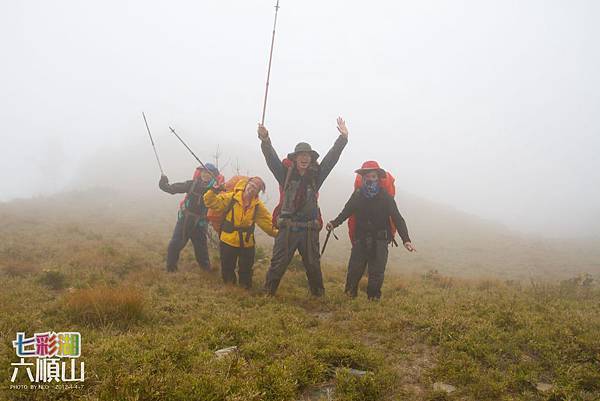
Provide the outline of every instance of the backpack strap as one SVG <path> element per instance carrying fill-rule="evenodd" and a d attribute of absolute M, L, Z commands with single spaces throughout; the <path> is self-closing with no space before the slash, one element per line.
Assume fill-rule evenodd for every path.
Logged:
<path fill-rule="evenodd" d="M 195 178 L 197 179 L 193 179 L 193 181 L 189 191 L 188 192 L 188 196 L 193 195 L 197 196 L 197 206 L 201 205 L 202 199 L 202 195 L 200 191 L 197 192 L 198 188 L 200 185 L 200 178 Z"/>
<path fill-rule="evenodd" d="M 247 228 L 242 228 L 235 225 L 235 212 L 234 204 L 235 200 L 233 196 L 225 212 L 223 220 L 221 224 L 221 232 L 223 229 L 228 233 L 232 233 L 237 231 L 239 235 L 240 248 L 245 248 L 244 244 L 250 240 L 250 236 L 254 234 L 256 223 L 256 218 L 258 206 L 258 202 L 254 207 L 251 226 Z M 227 220 L 227 216 L 231 210 L 231 220 Z M 243 238 L 245 233 L 245 239 Z"/>
<path fill-rule="evenodd" d="M 226 223 L 230 223 L 232 228 L 234 224 L 234 215 L 233 208 L 235 200 L 234 197 L 235 192 L 232 196 L 230 201 L 227 207 L 224 212 L 223 217 L 223 218 L 219 227 L 219 235 L 223 230 L 223 228 Z M 228 215 L 231 210 L 232 217 L 230 222 L 227 219 L 227 215 Z"/>
<path fill-rule="evenodd" d="M 293 170 L 295 167 L 295 162 L 292 162 L 292 165 L 287 168 L 287 170 L 286 177 L 284 182 L 283 189 L 285 191 L 287 189 Z"/>
<path fill-rule="evenodd" d="M 250 238 L 251 235 L 254 235 L 256 224 L 256 218 L 258 206 L 258 203 L 257 203 L 254 208 L 252 220 L 252 225 L 245 231 L 246 235 L 246 239 L 245 237 L 246 242 L 248 242 Z"/>

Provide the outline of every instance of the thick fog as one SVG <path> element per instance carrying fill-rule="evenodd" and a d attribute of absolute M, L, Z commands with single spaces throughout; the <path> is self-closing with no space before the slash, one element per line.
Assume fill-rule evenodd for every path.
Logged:
<path fill-rule="evenodd" d="M 600 235 L 600 74 L 600 3 L 596 1 L 349 1 L 281 0 L 266 123 L 280 157 L 292 149 L 296 141 L 308 141 L 323 155 L 336 138 L 335 117 L 343 115 L 350 130 L 349 143 L 333 175 L 350 186 L 353 171 L 365 160 L 375 159 L 396 175 L 398 189 L 520 230 L 555 237 Z M 258 173 L 266 174 L 255 129 L 260 118 L 274 11 L 274 0 L 186 1 L 21 1 L 0 2 L 0 45 L 3 55 L 0 65 L 0 201 L 96 185 L 117 184 L 126 177 L 155 191 L 159 174 L 141 115 L 145 110 L 166 170 L 172 181 L 189 178 L 196 164 L 167 130 L 172 124 L 203 158 L 210 159 L 218 143 L 229 175 L 240 159 L 242 171 L 260 166 Z M 340 208 L 351 191 L 340 191 Z"/>

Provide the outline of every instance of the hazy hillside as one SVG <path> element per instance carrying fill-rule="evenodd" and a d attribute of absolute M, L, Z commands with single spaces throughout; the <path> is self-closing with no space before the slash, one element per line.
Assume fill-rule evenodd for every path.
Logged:
<path fill-rule="evenodd" d="M 551 279 L 568 277 L 584 272 L 600 274 L 600 240 L 588 239 L 580 240 L 572 239 L 556 240 L 524 235 L 510 230 L 501 224 L 481 219 L 441 204 L 434 203 L 411 195 L 401 191 L 396 197 L 400 209 L 408 224 L 412 239 L 418 250 L 417 254 L 411 255 L 399 248 L 392 251 L 390 255 L 393 267 L 403 271 L 419 271 L 434 269 L 453 275 L 468 276 L 492 276 L 496 277 L 526 279 L 530 277 Z M 346 227 L 339 230 L 340 241 L 332 241 L 333 257 L 336 259 L 346 254 L 350 247 Z"/>
<path fill-rule="evenodd" d="M 400 208 L 407 221 L 411 236 L 419 252 L 411 255 L 402 248 L 392 248 L 388 269 L 396 271 L 421 273 L 430 270 L 437 270 L 441 273 L 465 277 L 493 277 L 509 279 L 566 279 L 582 273 L 600 274 L 600 240 L 548 240 L 520 235 L 502 226 L 405 193 L 401 191 L 396 198 Z M 174 223 L 180 195 L 171 196 L 160 191 L 156 184 L 137 191 L 122 189 L 92 189 L 0 204 L 0 215 L 5 235 L 14 234 L 24 224 L 35 225 L 40 231 L 57 226 L 75 225 L 101 232 L 119 232 L 124 236 L 139 230 L 167 244 Z M 325 218 L 332 218 L 342 207 L 349 192 L 334 175 L 321 198 Z M 341 226 L 336 232 L 340 240 L 330 239 L 324 259 L 328 264 L 343 266 L 347 262 L 350 246 L 346 226 Z M 271 243 L 269 239 L 261 237 L 261 244 L 268 250 Z M 268 201 L 272 207 L 274 201 L 271 191 Z"/>

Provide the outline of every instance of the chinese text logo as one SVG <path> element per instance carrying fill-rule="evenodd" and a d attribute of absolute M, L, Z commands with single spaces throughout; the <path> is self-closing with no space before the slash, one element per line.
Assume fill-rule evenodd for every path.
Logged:
<path fill-rule="evenodd" d="M 20 362 L 10 364 L 13 368 L 11 382 L 15 382 L 19 376 L 26 376 L 31 383 L 72 382 L 84 382 L 84 362 L 80 362 L 78 370 L 75 362 L 81 356 L 81 336 L 79 332 L 63 332 L 57 333 L 53 332 L 37 333 L 28 338 L 24 332 L 17 332 L 16 339 L 12 343 Z"/>

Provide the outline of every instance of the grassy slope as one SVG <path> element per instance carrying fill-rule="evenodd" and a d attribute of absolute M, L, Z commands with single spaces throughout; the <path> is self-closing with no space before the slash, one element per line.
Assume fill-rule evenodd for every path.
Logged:
<path fill-rule="evenodd" d="M 600 289 L 592 283 L 575 280 L 527 285 L 505 280 L 452 278 L 431 272 L 420 274 L 388 274 L 384 287 L 382 303 L 367 302 L 364 292 L 354 301 L 342 295 L 344 270 L 324 265 L 327 296 L 323 299 L 309 298 L 303 271 L 289 270 L 275 299 L 265 298 L 258 290 L 248 292 L 222 285 L 217 274 L 197 272 L 189 248 L 182 255 L 181 272 L 170 276 L 163 271 L 164 250 L 169 233 L 163 229 L 173 223 L 167 218 L 141 223 L 138 215 L 68 212 L 47 204 L 51 214 L 20 213 L 11 206 L 0 211 L 3 223 L 0 233 L 0 263 L 2 280 L 0 330 L 0 399 L 203 400 L 291 400 L 318 396 L 316 389 L 334 387 L 338 399 L 481 400 L 599 400 L 600 396 Z M 32 332 L 49 330 L 82 332 L 87 377 L 84 390 L 22 392 L 8 389 L 11 363 L 17 361 L 10 343 L 17 331 Z M 233 345 L 239 346 L 240 353 L 217 361 L 214 350 Z M 455 385 L 458 390 L 450 395 L 433 392 L 432 383 L 439 381 Z M 267 259 L 257 263 L 256 288 L 263 282 Z M 537 382 L 553 383 L 553 391 L 540 394 L 534 387 Z M 357 379 L 344 368 L 353 368 L 372 372 Z"/>

